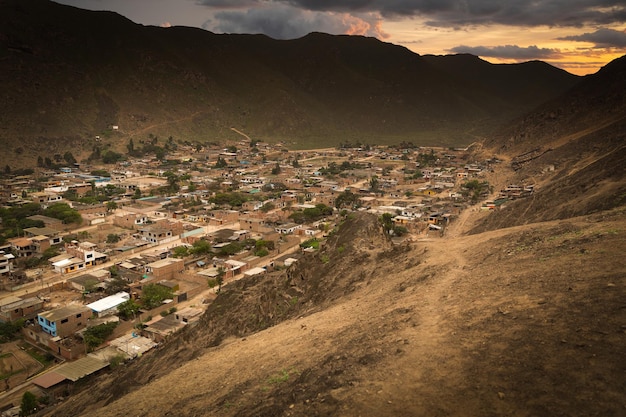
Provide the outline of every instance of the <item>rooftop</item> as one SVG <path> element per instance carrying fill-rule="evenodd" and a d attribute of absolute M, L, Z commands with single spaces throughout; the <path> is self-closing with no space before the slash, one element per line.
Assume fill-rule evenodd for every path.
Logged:
<path fill-rule="evenodd" d="M 44 318 L 51 322 L 54 322 L 76 314 L 84 313 L 88 311 L 87 307 L 83 305 L 69 305 L 55 309 L 43 312 L 38 314 L 39 316 Z"/>

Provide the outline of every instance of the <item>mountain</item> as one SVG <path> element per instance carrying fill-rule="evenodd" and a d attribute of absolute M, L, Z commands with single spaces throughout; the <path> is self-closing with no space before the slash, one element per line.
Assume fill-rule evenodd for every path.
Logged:
<path fill-rule="evenodd" d="M 278 416 L 565 415 L 569 416 L 622 415 L 626 375 L 623 358 L 626 287 L 626 212 L 624 196 L 624 63 L 622 57 L 586 79 L 568 93 L 519 119 L 517 124 L 476 146 L 475 157 L 496 157 L 501 161 L 488 176 L 489 184 L 524 182 L 536 184 L 536 193 L 491 213 L 468 208 L 451 223 L 443 236 L 417 236 L 415 242 L 393 247 L 375 215 L 363 212 L 349 213 L 317 253 L 308 253 L 289 269 L 240 280 L 225 287 L 196 326 L 187 328 L 153 352 L 89 381 L 68 399 L 41 411 L 46 416 Z"/>
<path fill-rule="evenodd" d="M 474 231 L 478 232 L 539 221 L 562 219 L 618 207 L 626 203 L 626 172 L 623 167 L 626 160 L 626 55 L 608 64 L 597 73 L 586 77 L 576 86 L 564 95 L 543 105 L 484 142 L 485 152 L 500 155 L 510 164 L 511 175 L 506 178 L 512 182 L 534 185 L 536 190 L 532 198 L 517 200 L 483 221 Z"/>
<path fill-rule="evenodd" d="M 91 12 L 42 0 L 3 0 L 0 4 L 0 103 L 0 141 L 13 147 L 14 153 L 5 153 L 3 161 L 18 164 L 32 163 L 40 153 L 53 154 L 69 150 L 82 155 L 90 153 L 99 135 L 107 146 L 121 150 L 130 138 L 144 139 L 148 134 L 207 143 L 239 138 L 231 126 L 256 139 L 287 142 L 290 147 L 299 148 L 336 145 L 340 142 L 388 143 L 406 140 L 421 144 L 452 146 L 471 143 L 507 121 L 564 92 L 578 82 L 580 78 L 540 62 L 510 66 L 489 64 L 474 57 L 422 57 L 404 48 L 371 38 L 313 33 L 297 40 L 279 41 L 260 35 L 221 35 L 186 27 L 161 28 L 140 26 L 112 12 Z"/>

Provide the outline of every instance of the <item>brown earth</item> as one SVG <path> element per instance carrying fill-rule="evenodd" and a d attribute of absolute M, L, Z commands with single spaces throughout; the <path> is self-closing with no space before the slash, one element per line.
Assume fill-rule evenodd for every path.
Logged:
<path fill-rule="evenodd" d="M 390 247 L 373 216 L 361 214 L 348 218 L 320 253 L 307 256 L 296 268 L 259 279 L 242 280 L 225 288 L 199 324 L 150 354 L 94 382 L 91 387 L 45 414 L 52 416 L 332 416 L 511 415 L 617 416 L 626 414 L 626 401 L 622 387 L 626 386 L 626 261 L 623 256 L 626 237 L 624 208 L 561 221 L 527 225 L 467 236 L 460 229 L 442 238 L 423 239 L 405 247 Z M 470 213 L 461 226 L 468 231 L 475 215 Z"/>

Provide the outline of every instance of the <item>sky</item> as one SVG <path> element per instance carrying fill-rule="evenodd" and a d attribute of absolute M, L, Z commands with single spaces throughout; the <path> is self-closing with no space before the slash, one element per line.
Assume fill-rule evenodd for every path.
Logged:
<path fill-rule="evenodd" d="M 493 63 L 510 63 L 540 60 L 579 75 L 594 73 L 612 60 L 626 54 L 626 0 L 620 0 L 54 0 L 58 2 L 90 10 L 108 10 L 116 12 L 139 24 L 168 27 L 173 26 L 199 27 L 215 33 L 263 33 L 275 39 L 295 39 L 312 32 L 360 35 L 375 37 L 383 41 L 403 46 L 421 55 L 430 54 L 440 55 L 462 53 L 470 53 Z"/>

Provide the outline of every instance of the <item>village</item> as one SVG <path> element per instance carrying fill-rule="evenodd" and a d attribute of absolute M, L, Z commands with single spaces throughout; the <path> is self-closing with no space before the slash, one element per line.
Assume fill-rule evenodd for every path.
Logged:
<path fill-rule="evenodd" d="M 131 138 L 127 156 L 111 152 L 102 160 L 75 161 L 72 155 L 41 158 L 36 168 L 12 173 L 7 169 L 0 183 L 3 241 L 0 247 L 0 322 L 3 326 L 2 371 L 5 392 L 0 395 L 0 408 L 7 416 L 19 409 L 19 402 L 26 391 L 43 401 L 56 402 L 71 395 L 73 385 L 86 378 L 153 351 L 182 328 L 195 325 L 209 303 L 231 281 L 286 268 L 317 248 L 347 213 L 356 209 L 376 214 L 396 245 L 426 237 L 439 238 L 464 209 L 495 210 L 511 200 L 532 194 L 533 186 L 509 185 L 498 191 L 485 178 L 499 160 L 472 161 L 468 149 L 417 147 L 407 142 L 395 147 L 345 144 L 337 148 L 293 151 L 282 145 L 247 140 L 227 145 L 198 145 L 170 140 L 166 154 L 137 153 Z"/>

